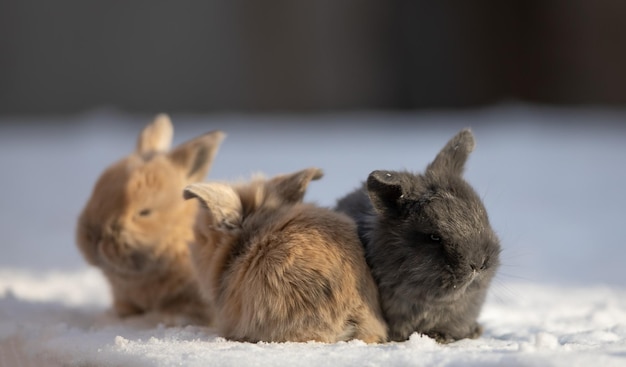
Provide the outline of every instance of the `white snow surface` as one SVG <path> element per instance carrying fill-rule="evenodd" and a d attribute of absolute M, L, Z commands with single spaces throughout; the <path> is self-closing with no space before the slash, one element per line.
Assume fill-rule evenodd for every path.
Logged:
<path fill-rule="evenodd" d="M 224 340 L 212 328 L 200 326 L 165 327 L 154 314 L 122 320 L 111 314 L 109 288 L 99 271 L 86 265 L 74 243 L 74 223 L 102 169 L 132 150 L 139 129 L 151 118 L 106 110 L 66 118 L 0 118 L 0 303 L 0 366 L 321 366 L 626 366 L 626 241 L 620 231 L 625 222 L 626 194 L 626 111 L 589 109 L 552 109 L 517 104 L 470 111 L 398 113 L 363 112 L 316 115 L 173 115 L 176 144 L 218 127 L 228 133 L 208 178 L 221 180 L 240 179 L 258 171 L 271 175 L 316 166 L 325 170 L 325 178 L 310 185 L 306 200 L 330 207 L 340 197 L 355 188 L 373 169 L 406 169 L 420 172 L 452 135 L 462 127 L 472 127 L 478 144 L 466 167 L 466 178 L 483 197 L 493 226 L 503 242 L 502 264 L 480 318 L 486 332 L 481 338 L 440 345 L 415 333 L 407 342 L 370 345 L 357 341 L 332 344 L 312 343 L 241 343 Z"/>

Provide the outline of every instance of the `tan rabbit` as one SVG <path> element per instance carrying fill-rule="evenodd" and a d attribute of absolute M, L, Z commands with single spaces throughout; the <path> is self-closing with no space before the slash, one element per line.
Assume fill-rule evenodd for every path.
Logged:
<path fill-rule="evenodd" d="M 164 322 L 177 324 L 191 322 L 210 323 L 211 310 L 200 295 L 189 258 L 188 243 L 194 239 L 193 228 L 197 211 L 197 203 L 183 200 L 181 193 L 185 185 L 202 180 L 208 171 L 224 135 L 221 131 L 213 131 L 182 144 L 169 152 L 174 130 L 168 116 L 162 114 L 144 128 L 138 138 L 136 151 L 107 168 L 96 183 L 91 196 L 78 220 L 77 233 L 77 245 L 87 261 L 101 269 L 111 285 L 114 311 L 121 317 L 149 312 L 155 312 L 164 316 Z"/>
<path fill-rule="evenodd" d="M 196 226 L 196 243 L 191 246 L 192 257 L 203 294 L 215 307 L 216 325 L 221 335 L 234 340 L 256 342 L 310 341 L 333 342 L 358 339 L 368 342 L 384 342 L 388 336 L 380 309 L 377 289 L 367 267 L 354 222 L 342 214 L 301 202 L 309 182 L 322 176 L 320 169 L 311 168 L 293 174 L 278 176 L 270 180 L 256 179 L 247 184 L 231 185 L 213 182 L 192 184 L 185 189 L 184 198 L 198 198 L 203 205 Z"/>

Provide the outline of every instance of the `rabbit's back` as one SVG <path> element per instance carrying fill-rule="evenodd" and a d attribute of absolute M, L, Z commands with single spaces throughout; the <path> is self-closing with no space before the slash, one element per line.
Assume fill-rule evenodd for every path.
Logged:
<path fill-rule="evenodd" d="M 229 286 L 224 295 L 229 298 L 226 303 L 240 306 L 239 319 L 227 333 L 234 339 L 285 341 L 302 341 L 313 340 L 332 342 L 358 337 L 370 341 L 383 341 L 385 337 L 385 327 L 380 317 L 376 288 L 363 260 L 363 252 L 355 233 L 354 224 L 346 217 L 311 205 L 301 204 L 278 212 L 263 219 L 266 224 L 257 230 L 249 232 L 251 236 L 239 244 L 241 255 L 235 259 L 225 282 Z M 368 335 L 361 335 L 356 324 L 366 324 Z"/>
<path fill-rule="evenodd" d="M 363 184 L 363 186 L 355 190 L 344 197 L 338 200 L 335 210 L 338 212 L 343 213 L 354 220 L 357 225 L 357 229 L 359 237 L 364 246 L 368 241 L 368 237 L 373 228 L 372 227 L 373 220 L 375 217 L 374 209 L 368 196 L 366 189 Z"/>

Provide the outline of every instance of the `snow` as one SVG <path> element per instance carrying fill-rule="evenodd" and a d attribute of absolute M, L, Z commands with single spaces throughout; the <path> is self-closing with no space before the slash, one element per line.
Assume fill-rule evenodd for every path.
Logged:
<path fill-rule="evenodd" d="M 470 111 L 403 113 L 366 112 L 324 115 L 173 115 L 176 143 L 217 127 L 228 133 L 209 177 L 217 179 L 237 179 L 261 170 L 270 175 L 311 166 L 324 168 L 325 178 L 311 184 L 307 199 L 329 207 L 334 200 L 357 186 L 373 168 L 422 170 L 442 145 L 461 127 L 472 126 L 478 144 L 469 161 L 465 175 L 483 197 L 492 222 L 504 245 L 503 264 L 480 318 L 485 330 L 483 337 L 440 346 L 431 339 L 414 334 L 408 342 L 369 346 L 359 341 L 331 344 L 310 343 L 252 344 L 227 341 L 217 335 L 213 329 L 199 326 L 164 327 L 154 315 L 120 320 L 111 313 L 108 286 L 98 270 L 86 265 L 75 247 L 73 237 L 76 218 L 102 168 L 131 150 L 138 131 L 150 117 L 103 111 L 63 118 L 1 118 L 0 123 L 0 271 L 0 366 L 248 366 L 261 365 L 318 366 L 324 364 L 340 366 L 490 366 L 626 366 L 626 243 L 619 231 L 623 227 L 626 202 L 626 138 L 626 111 L 583 109 L 555 109 L 510 105 Z"/>

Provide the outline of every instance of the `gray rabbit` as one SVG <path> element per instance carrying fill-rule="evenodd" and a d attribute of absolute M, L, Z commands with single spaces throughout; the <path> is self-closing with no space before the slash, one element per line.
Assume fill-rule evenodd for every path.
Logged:
<path fill-rule="evenodd" d="M 452 138 L 428 166 L 423 174 L 391 171 L 373 171 L 362 188 L 355 191 L 338 201 L 336 210 L 348 214 L 357 222 L 360 239 L 365 249 L 366 259 L 379 288 L 383 312 L 389 327 L 389 338 L 396 341 L 406 340 L 415 331 L 432 337 L 442 344 L 465 338 L 478 338 L 483 330 L 477 322 L 490 283 L 499 265 L 500 246 L 498 238 L 490 226 L 486 210 L 479 196 L 462 177 L 464 165 L 475 144 L 471 130 L 465 129 Z"/>

